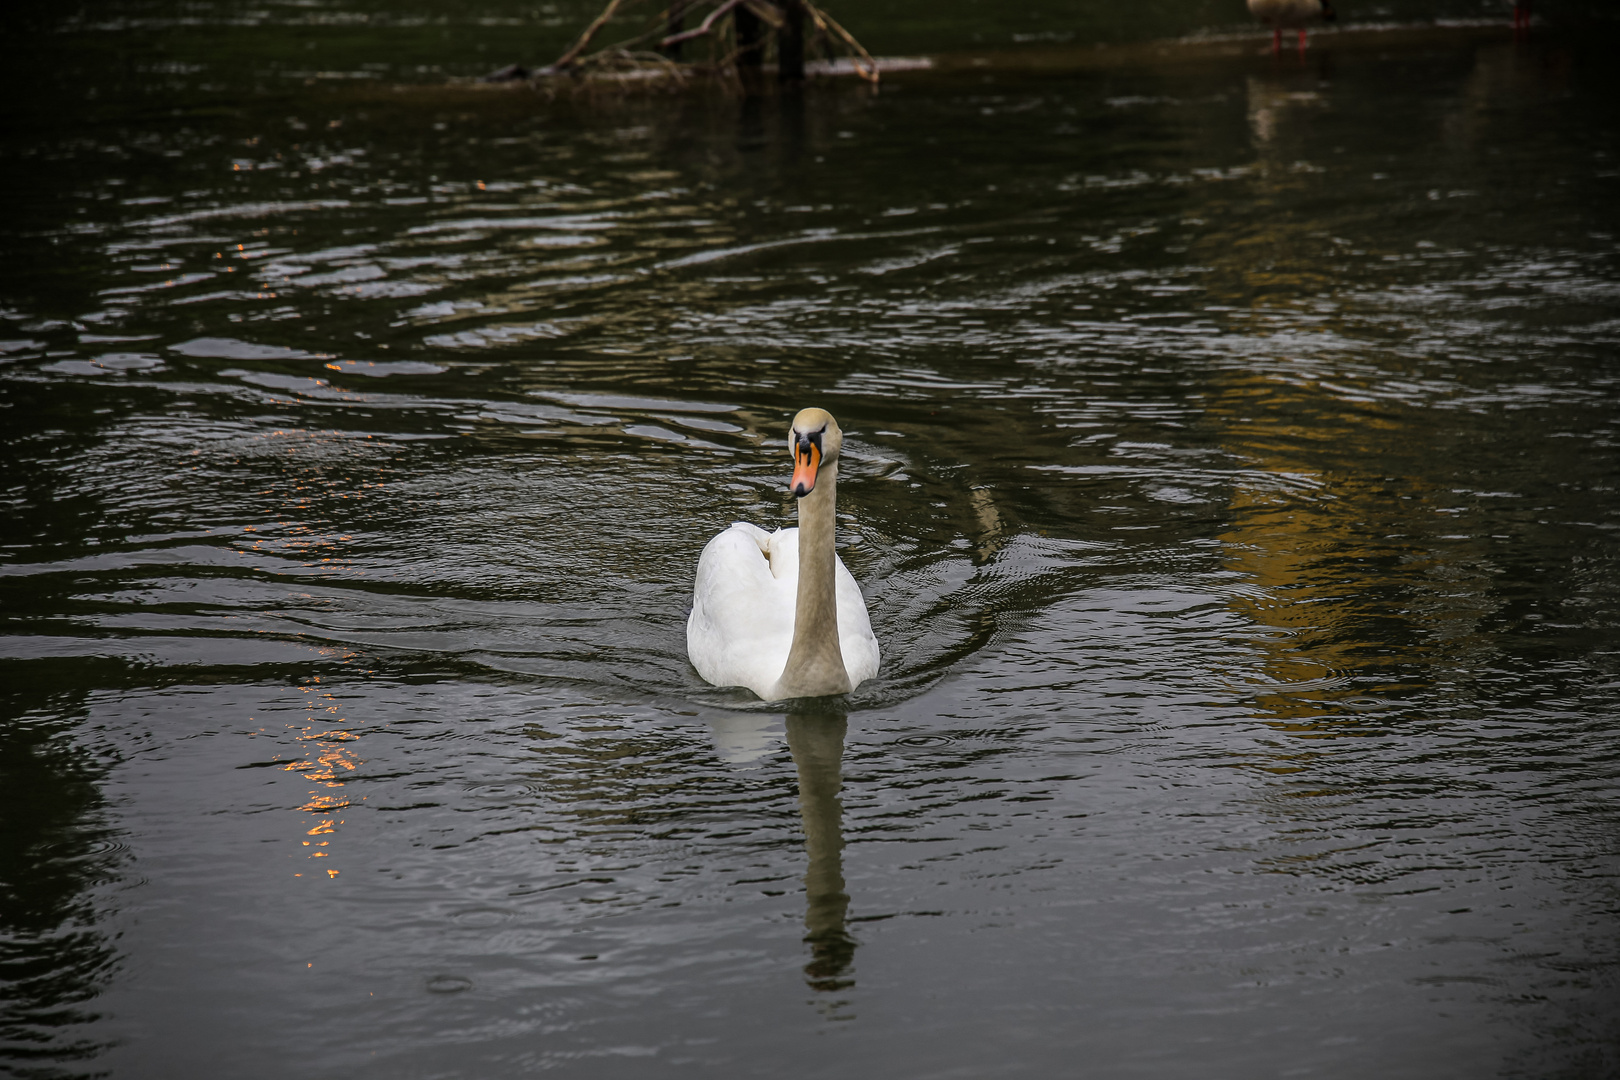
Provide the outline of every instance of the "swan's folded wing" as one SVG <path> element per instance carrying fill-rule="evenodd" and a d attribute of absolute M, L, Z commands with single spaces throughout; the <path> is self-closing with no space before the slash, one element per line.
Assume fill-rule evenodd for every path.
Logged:
<path fill-rule="evenodd" d="M 745 686 L 763 696 L 779 679 L 791 645 L 793 618 L 792 586 L 773 577 L 760 536 L 769 541 L 773 535 L 740 522 L 711 539 L 700 557 L 694 592 L 693 610 L 688 622 L 688 655 L 703 679 L 720 686 Z M 789 586 L 785 599 L 783 585 Z"/>
<path fill-rule="evenodd" d="M 731 523 L 727 531 L 736 531 L 752 539 L 758 546 L 761 552 L 768 553 L 770 542 L 774 534 L 749 523 L 740 521 Z"/>
<path fill-rule="evenodd" d="M 772 575 L 779 580 L 787 580 L 794 583 L 794 606 L 796 607 L 796 587 L 799 563 L 799 528 L 777 530 L 767 535 L 766 549 Z"/>
<path fill-rule="evenodd" d="M 876 675 L 880 663 L 880 652 L 860 589 L 840 558 L 836 560 L 835 579 L 835 590 L 840 648 L 852 686 Z"/>

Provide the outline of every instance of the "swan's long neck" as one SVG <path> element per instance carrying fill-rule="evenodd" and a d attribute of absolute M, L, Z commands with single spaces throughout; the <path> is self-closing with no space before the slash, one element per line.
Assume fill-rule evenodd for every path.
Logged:
<path fill-rule="evenodd" d="M 835 512 L 837 469 L 836 461 L 821 468 L 812 492 L 798 501 L 799 527 L 799 568 L 793 640 L 779 686 L 782 697 L 822 696 L 848 692 L 851 688 L 839 641 L 836 600 Z"/>

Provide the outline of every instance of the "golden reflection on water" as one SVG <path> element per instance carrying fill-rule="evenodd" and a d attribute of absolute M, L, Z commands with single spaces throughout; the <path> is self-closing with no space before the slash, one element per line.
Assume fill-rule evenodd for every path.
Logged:
<path fill-rule="evenodd" d="M 1281 69 L 1247 78 L 1248 119 L 1254 155 L 1254 211 L 1240 231 L 1214 239 L 1205 252 L 1218 271 L 1211 276 L 1212 297 L 1234 306 L 1234 325 L 1244 322 L 1258 345 L 1259 370 L 1231 367 L 1215 373 L 1208 416 L 1220 428 L 1219 442 L 1252 480 L 1240 480 L 1229 499 L 1229 527 L 1221 534 L 1226 566 L 1248 585 L 1232 591 L 1229 604 L 1254 630 L 1249 639 L 1260 660 L 1247 688 L 1269 725 L 1298 737 L 1331 738 L 1365 734 L 1359 715 L 1344 713 L 1343 698 L 1369 690 L 1348 685 L 1372 641 L 1357 631 L 1363 574 L 1387 556 L 1387 546 L 1375 543 L 1366 523 L 1386 517 L 1387 510 L 1368 505 L 1385 485 L 1378 477 L 1324 471 L 1317 452 L 1330 447 L 1336 459 L 1372 463 L 1382 456 L 1380 444 L 1398 435 L 1397 425 L 1367 409 L 1353 410 L 1305 364 L 1294 374 L 1285 338 L 1270 336 L 1280 313 L 1291 335 L 1333 332 L 1337 321 L 1323 260 L 1320 224 L 1308 217 L 1282 216 L 1274 209 L 1297 198 L 1297 189 L 1319 183 L 1320 168 L 1301 158 L 1301 134 L 1324 110 L 1318 71 Z M 1307 768 L 1309 755 L 1277 754 L 1255 766 L 1273 773 L 1292 773 Z"/>
<path fill-rule="evenodd" d="M 798 772 L 800 808 L 807 848 L 805 938 L 811 949 L 811 960 L 804 970 L 811 987 L 822 992 L 851 988 L 855 981 L 849 975 L 857 944 L 845 927 L 850 899 L 845 889 L 842 865 L 843 847 L 841 789 L 841 762 L 847 726 L 845 716 L 832 714 L 795 714 L 786 717 L 787 742 Z"/>
<path fill-rule="evenodd" d="M 1251 212 L 1238 227 L 1205 239 L 1211 297 L 1231 307 L 1233 326 L 1245 328 L 1255 344 L 1249 363 L 1213 371 L 1208 418 L 1218 427 L 1217 441 L 1244 470 L 1229 503 L 1229 527 L 1221 534 L 1227 567 L 1249 585 L 1232 593 L 1229 604 L 1250 626 L 1259 666 L 1246 689 L 1268 725 L 1299 739 L 1345 738 L 1375 733 L 1371 713 L 1354 705 L 1400 694 L 1405 683 L 1387 675 L 1391 668 L 1459 661 L 1493 604 L 1485 555 L 1454 516 L 1468 509 L 1463 501 L 1422 474 L 1424 430 L 1414 428 L 1401 392 L 1372 392 L 1382 380 L 1409 387 L 1418 377 L 1415 358 L 1396 352 L 1358 359 L 1348 368 L 1334 354 L 1336 336 L 1345 338 L 1340 301 L 1324 273 L 1336 251 L 1322 222 L 1307 214 L 1282 214 L 1277 207 L 1298 205 L 1299 190 L 1323 185 L 1319 166 L 1305 159 L 1308 129 L 1328 113 L 1320 91 L 1326 72 L 1281 69 L 1248 77 L 1248 117 L 1254 157 Z M 1297 773 L 1310 765 L 1311 754 L 1278 753 L 1253 766 L 1276 773 Z"/>
<path fill-rule="evenodd" d="M 345 822 L 335 814 L 350 805 L 350 799 L 340 791 L 345 785 L 345 776 L 364 762 L 347 744 L 359 739 L 358 734 L 338 728 L 325 728 L 334 718 L 317 716 L 317 712 L 333 714 L 339 710 L 335 696 L 320 687 L 320 677 L 316 676 L 302 691 L 314 699 L 305 707 L 310 714 L 307 725 L 292 728 L 302 732 L 296 739 L 309 747 L 304 757 L 281 766 L 283 770 L 300 774 L 306 781 L 320 785 L 308 792 L 309 798 L 298 808 L 298 812 L 317 816 L 301 843 L 309 860 L 330 858 L 333 853 L 327 850 L 338 826 Z M 340 869 L 322 866 L 330 879 L 340 875 Z M 335 717 L 337 723 L 343 723 L 343 717 Z"/>

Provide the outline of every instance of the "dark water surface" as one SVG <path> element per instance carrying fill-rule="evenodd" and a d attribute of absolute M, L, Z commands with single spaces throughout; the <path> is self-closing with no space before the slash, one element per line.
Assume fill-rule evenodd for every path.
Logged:
<path fill-rule="evenodd" d="M 746 104 L 723 94 L 586 103 L 355 80 L 80 102 L 54 119 L 14 112 L 1 160 L 0 375 L 5 510 L 0 552 L 0 1067 L 21 1076 L 1570 1077 L 1620 1076 L 1617 783 L 1620 779 L 1620 285 L 1616 66 L 1606 41 L 1465 31 L 1401 44 L 1036 74 L 1007 70 L 898 77 L 877 97 L 845 83 Z M 685 660 L 683 623 L 698 550 L 731 520 L 791 524 L 784 429 L 801 405 L 828 406 L 846 428 L 841 553 L 866 592 L 885 663 L 849 700 L 792 713 L 703 685 Z"/>

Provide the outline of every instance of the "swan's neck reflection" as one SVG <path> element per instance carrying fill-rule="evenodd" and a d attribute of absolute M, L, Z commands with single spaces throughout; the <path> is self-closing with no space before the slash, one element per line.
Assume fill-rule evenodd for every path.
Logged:
<path fill-rule="evenodd" d="M 790 715 L 786 721 L 787 741 L 798 772 L 801 810 L 809 859 L 805 879 L 807 906 L 805 921 L 812 959 L 805 969 L 810 985 L 816 990 L 838 990 L 853 986 L 853 979 L 843 977 L 850 967 L 857 944 L 844 928 L 849 901 L 842 872 L 841 761 L 847 722 L 842 715 Z"/>

